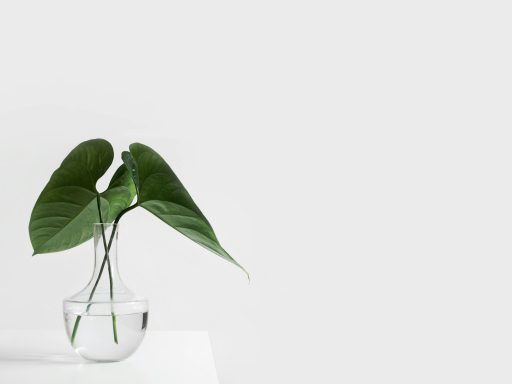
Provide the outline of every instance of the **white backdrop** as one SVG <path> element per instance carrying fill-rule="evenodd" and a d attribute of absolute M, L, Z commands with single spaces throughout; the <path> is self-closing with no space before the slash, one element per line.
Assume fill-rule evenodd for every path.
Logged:
<path fill-rule="evenodd" d="M 187 240 L 144 211 L 137 210 L 123 219 L 120 240 L 120 271 L 128 286 L 151 301 L 151 329 L 206 329 L 210 332 L 221 383 L 509 383 L 512 336 L 511 281 L 512 185 L 510 9 L 505 1 L 229 1 L 193 1 L 171 2 L 135 2 L 5 1 L 0 6 L 0 140 L 1 201 L 0 328 L 62 328 L 61 299 L 83 288 L 91 274 L 93 246 L 90 242 L 68 252 L 32 257 L 27 228 L 32 205 L 51 174 L 71 148 L 85 139 L 104 137 L 113 143 L 117 155 L 135 140 L 150 145 L 166 158 L 211 222 L 227 250 L 252 273 L 251 285 L 239 270 Z"/>

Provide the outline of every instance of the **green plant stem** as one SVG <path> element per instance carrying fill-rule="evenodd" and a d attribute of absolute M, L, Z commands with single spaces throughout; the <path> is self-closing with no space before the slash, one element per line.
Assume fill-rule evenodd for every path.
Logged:
<path fill-rule="evenodd" d="M 138 206 L 138 203 L 135 204 L 121 211 L 114 221 L 113 226 L 112 232 L 109 240 L 99 273 L 94 285 L 89 296 L 89 301 L 91 301 L 93 297 L 104 269 L 106 263 L 108 259 L 108 252 L 109 252 L 113 242 L 117 228 L 117 225 L 124 214 L 130 211 Z M 78 315 L 75 321 L 71 337 L 71 344 L 73 345 L 80 322 L 82 316 Z M 117 332 L 116 327 L 115 318 L 113 318 L 113 323 L 114 337 L 117 338 Z M 92 303 L 88 303 L 87 307 L 85 312 L 88 312 Z"/>
<path fill-rule="evenodd" d="M 113 284 L 112 271 L 109 254 L 110 249 L 107 245 L 104 225 L 101 213 L 101 205 L 100 196 L 101 195 L 97 194 L 97 200 L 98 210 L 101 228 L 102 236 L 103 243 L 107 261 L 109 280 L 109 286 L 111 305 L 111 315 L 112 319 L 113 329 L 114 343 L 118 344 L 117 332 L 116 323 L 116 318 L 115 314 L 113 310 Z M 111 231 L 115 232 L 115 228 Z"/>

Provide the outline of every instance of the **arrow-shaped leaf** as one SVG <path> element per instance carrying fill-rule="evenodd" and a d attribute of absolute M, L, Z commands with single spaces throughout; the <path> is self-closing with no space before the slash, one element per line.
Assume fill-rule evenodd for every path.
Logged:
<path fill-rule="evenodd" d="M 99 221 L 96 183 L 111 165 L 114 155 L 112 147 L 105 139 L 95 139 L 81 143 L 71 151 L 51 177 L 48 183 L 41 193 L 33 209 L 29 225 L 29 232 L 34 254 L 54 252 L 69 249 L 86 241 L 92 237 L 92 224 Z M 101 194 L 100 201 L 103 220 L 112 221 L 115 214 L 130 204 L 133 199 L 133 184 L 125 170 L 120 168 L 113 177 L 108 190 Z"/>
<path fill-rule="evenodd" d="M 188 192 L 170 167 L 158 153 L 149 147 L 139 143 L 135 143 L 130 146 L 130 157 L 124 154 L 123 159 L 132 173 L 135 182 L 138 186 L 138 204 L 190 239 L 239 267 L 247 273 L 244 268 L 229 255 L 220 244 L 211 225 L 194 202 Z"/>

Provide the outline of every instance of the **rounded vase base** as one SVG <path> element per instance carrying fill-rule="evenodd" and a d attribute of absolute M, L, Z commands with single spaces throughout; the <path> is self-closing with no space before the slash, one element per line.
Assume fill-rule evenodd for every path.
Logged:
<path fill-rule="evenodd" d="M 64 313 L 67 333 L 72 346 L 76 353 L 84 359 L 95 362 L 116 362 L 124 360 L 133 354 L 139 347 L 145 335 L 148 316 L 148 312 L 142 312 L 140 313 L 126 314 L 111 316 L 113 315 L 77 315 L 70 313 Z M 116 333 L 113 332 L 115 323 Z"/>

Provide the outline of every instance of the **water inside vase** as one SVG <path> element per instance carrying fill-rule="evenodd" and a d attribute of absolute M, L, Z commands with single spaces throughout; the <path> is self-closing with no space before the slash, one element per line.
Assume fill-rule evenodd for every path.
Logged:
<path fill-rule="evenodd" d="M 72 346 L 78 354 L 88 360 L 101 361 L 119 361 L 125 359 L 134 352 L 142 341 L 144 337 L 146 330 L 148 318 L 148 312 L 144 312 L 128 314 L 115 315 L 117 343 L 114 338 L 113 327 L 113 320 L 111 315 L 79 315 L 64 312 L 64 316 L 67 334 L 71 341 L 74 327 L 78 318 L 80 330 L 76 333 Z"/>

